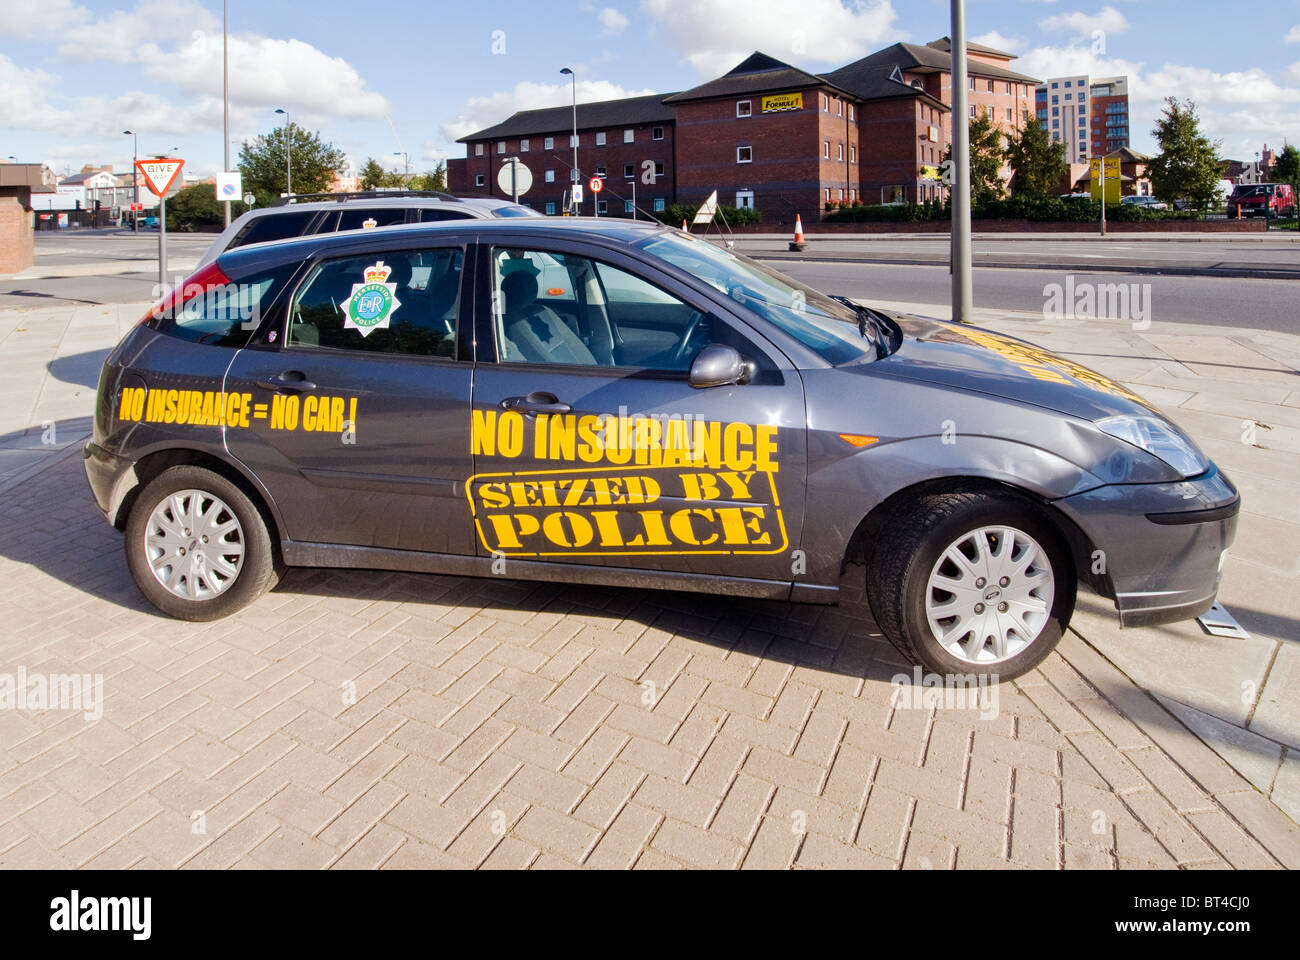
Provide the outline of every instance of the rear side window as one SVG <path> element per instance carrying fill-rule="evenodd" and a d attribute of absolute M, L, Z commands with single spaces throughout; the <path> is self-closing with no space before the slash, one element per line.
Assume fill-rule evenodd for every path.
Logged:
<path fill-rule="evenodd" d="M 492 212 L 494 217 L 501 218 L 532 217 L 540 215 L 536 211 L 529 207 L 522 205 L 507 205 L 495 208 Z"/>
<path fill-rule="evenodd" d="M 254 218 L 240 231 L 232 241 L 228 249 L 250 244 L 274 241 L 303 235 L 316 213 L 313 211 L 268 214 Z"/>
<path fill-rule="evenodd" d="M 464 255 L 460 246 L 413 250 L 402 250 L 326 261 L 314 267 L 298 290 L 290 307 L 287 346 L 441 357 L 454 357 Z"/>
<path fill-rule="evenodd" d="M 340 231 L 387 226 L 405 223 L 405 208 L 387 209 L 346 209 L 341 211 L 336 229 Z"/>
<path fill-rule="evenodd" d="M 161 333 L 187 341 L 229 347 L 243 347 L 260 325 L 265 311 L 269 308 L 283 289 L 295 270 L 296 264 L 287 264 L 274 270 L 214 287 L 197 287 L 193 290 L 183 290 L 184 300 L 179 310 L 169 310 L 148 320 L 147 325 Z"/>
<path fill-rule="evenodd" d="M 455 211 L 446 209 L 428 208 L 424 208 L 420 210 L 420 222 L 434 222 L 452 220 L 471 219 L 470 215 L 460 211 Z"/>

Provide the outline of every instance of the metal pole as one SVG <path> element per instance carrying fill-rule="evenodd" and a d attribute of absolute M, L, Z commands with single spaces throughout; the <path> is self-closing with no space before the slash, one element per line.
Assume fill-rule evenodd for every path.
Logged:
<path fill-rule="evenodd" d="M 513 202 L 517 205 L 519 197 L 517 181 L 518 159 L 512 157 L 510 161 L 511 171 L 511 181 Z"/>
<path fill-rule="evenodd" d="M 132 169 L 133 179 L 133 206 L 139 206 L 139 189 L 138 178 L 139 174 L 138 169 L 135 165 L 138 160 L 138 135 L 133 132 L 133 165 Z M 139 217 L 139 210 L 132 210 L 133 228 L 133 232 L 138 235 Z"/>
<path fill-rule="evenodd" d="M 634 177 L 632 181 L 632 198 L 633 202 L 632 219 L 637 220 L 636 191 L 636 178 Z"/>
<path fill-rule="evenodd" d="M 952 279 L 952 317 L 955 322 L 970 322 L 973 308 L 971 241 L 971 204 L 968 79 L 964 0 L 951 0 L 951 32 L 950 45 L 952 65 L 953 117 L 952 158 L 953 162 L 951 267 Z"/>
<path fill-rule="evenodd" d="M 167 285 L 166 221 L 165 193 L 160 199 L 159 250 L 159 286 L 164 296 L 167 289 Z"/>
<path fill-rule="evenodd" d="M 287 141 L 286 148 L 286 193 L 292 194 L 291 183 L 291 161 L 292 139 L 292 120 L 286 110 L 286 137 Z"/>
<path fill-rule="evenodd" d="M 223 128 L 224 150 L 224 170 L 229 173 L 230 167 L 229 108 L 228 77 L 228 0 L 223 0 Z M 231 222 L 231 201 L 227 199 L 224 203 L 224 226 L 229 226 Z"/>

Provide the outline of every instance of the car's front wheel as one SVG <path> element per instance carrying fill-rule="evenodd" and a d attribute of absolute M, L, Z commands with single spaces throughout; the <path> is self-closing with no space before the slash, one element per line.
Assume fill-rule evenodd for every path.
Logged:
<path fill-rule="evenodd" d="M 1021 675 L 1042 661 L 1059 642 L 1073 611 L 1077 583 L 1068 548 L 1050 519 L 1033 503 L 1011 494 L 957 493 L 925 496 L 895 512 L 871 553 L 867 568 L 867 589 L 870 606 L 883 633 L 912 658 L 937 674 L 972 674 L 1009 679 Z"/>
<path fill-rule="evenodd" d="M 273 547 L 265 520 L 248 496 L 232 482 L 213 471 L 193 465 L 178 465 L 165 470 L 142 490 L 132 506 L 125 529 L 125 549 L 128 566 L 141 592 L 155 607 L 176 618 L 195 621 L 215 620 L 239 610 L 275 585 L 277 578 Z"/>

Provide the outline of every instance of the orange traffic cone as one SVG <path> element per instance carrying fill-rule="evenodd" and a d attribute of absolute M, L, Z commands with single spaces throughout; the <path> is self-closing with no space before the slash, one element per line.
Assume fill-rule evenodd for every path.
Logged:
<path fill-rule="evenodd" d="M 805 241 L 800 215 L 796 213 L 796 219 L 794 240 L 789 245 L 789 250 L 794 251 L 803 251 L 807 245 Z"/>
<path fill-rule="evenodd" d="M 683 232 L 689 232 L 686 219 L 684 217 L 681 228 Z"/>

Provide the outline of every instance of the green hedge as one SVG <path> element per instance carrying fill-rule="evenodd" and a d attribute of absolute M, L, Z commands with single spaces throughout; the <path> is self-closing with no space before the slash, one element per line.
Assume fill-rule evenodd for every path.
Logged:
<path fill-rule="evenodd" d="M 1035 222 L 1095 222 L 1100 220 L 1100 203 L 1092 200 L 1018 195 L 989 202 L 972 210 L 972 220 L 1023 220 Z M 832 204 L 824 219 L 828 222 L 927 222 L 949 220 L 952 212 L 948 205 L 932 201 L 922 204 L 911 203 L 890 205 Z M 1149 222 L 1196 219 L 1195 211 L 1159 211 L 1135 205 L 1110 205 L 1107 209 L 1108 220 L 1115 222 Z"/>
<path fill-rule="evenodd" d="M 690 226 L 700 206 L 677 203 L 667 206 L 665 210 L 654 215 L 665 224 L 679 227 L 684 219 Z M 720 205 L 718 209 L 720 215 L 732 227 L 748 224 L 756 224 L 761 222 L 762 216 L 760 211 L 748 208 L 739 208 Z M 715 216 L 715 224 L 719 221 Z"/>
<path fill-rule="evenodd" d="M 196 232 L 206 228 L 221 228 L 224 224 L 224 204 L 216 199 L 215 187 L 211 184 L 197 184 L 183 189 L 167 199 L 167 230 L 178 232 Z M 242 200 L 231 202 L 231 220 L 242 214 L 247 209 Z"/>

